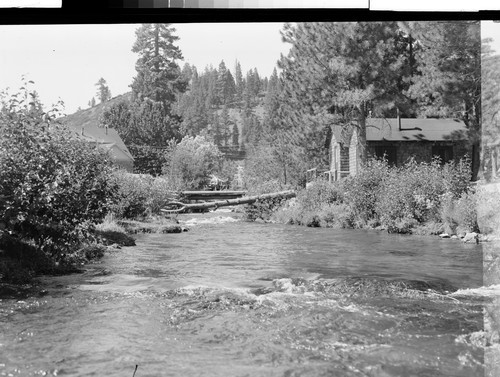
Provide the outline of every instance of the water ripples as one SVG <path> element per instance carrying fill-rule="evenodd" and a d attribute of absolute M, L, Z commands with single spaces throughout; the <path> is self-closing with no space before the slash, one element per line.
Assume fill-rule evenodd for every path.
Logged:
<path fill-rule="evenodd" d="M 135 365 L 139 365 L 136 376 L 378 376 L 482 376 L 484 371 L 484 346 L 490 342 L 483 327 L 483 304 L 497 288 L 481 288 L 481 259 L 474 254 L 480 251 L 476 245 L 459 250 L 441 243 L 432 251 L 432 242 L 418 238 L 393 237 L 379 233 L 322 230 L 247 223 L 221 219 L 209 220 L 200 216 L 191 222 L 191 231 L 187 233 L 138 236 L 137 246 L 106 256 L 100 264 L 90 265 L 84 274 L 42 279 L 43 294 L 0 301 L 0 375 L 27 376 L 49 375 L 74 376 L 132 376 Z M 453 258 L 460 253 L 469 253 L 468 258 Z"/>

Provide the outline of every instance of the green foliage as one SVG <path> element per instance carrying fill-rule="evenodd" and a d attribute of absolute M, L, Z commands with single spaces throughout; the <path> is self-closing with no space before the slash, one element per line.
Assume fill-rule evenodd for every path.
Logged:
<path fill-rule="evenodd" d="M 440 209 L 444 199 L 448 196 L 453 200 L 460 198 L 466 192 L 470 185 L 470 163 L 463 161 L 456 163 L 448 163 L 443 167 L 438 160 L 434 160 L 430 163 L 417 163 L 413 159 L 402 167 L 390 169 L 387 175 L 381 184 L 377 202 L 375 208 L 381 223 L 391 232 L 408 233 L 415 226 L 426 222 L 440 220 Z"/>
<path fill-rule="evenodd" d="M 136 40 L 133 46 L 132 51 L 139 54 L 139 58 L 136 64 L 137 76 L 135 77 L 131 86 L 134 94 L 140 101 L 147 98 L 155 102 L 159 102 L 168 107 L 175 102 L 177 94 L 185 91 L 187 83 L 182 76 L 177 61 L 183 58 L 180 49 L 173 44 L 180 38 L 174 35 L 175 29 L 168 24 L 144 24 L 136 30 Z"/>
<path fill-rule="evenodd" d="M 149 100 L 142 101 L 122 101 L 104 111 L 100 122 L 104 125 L 116 129 L 122 139 L 127 146 L 141 146 L 164 147 L 173 139 L 178 139 L 180 136 L 180 118 L 176 115 L 171 114 L 168 106 L 160 102 L 156 102 Z"/>
<path fill-rule="evenodd" d="M 496 184 L 491 184 L 489 185 L 481 186 L 476 189 L 477 211 L 478 226 L 482 233 L 491 233 L 496 236 L 500 236 L 500 185 Z"/>
<path fill-rule="evenodd" d="M 63 259 L 68 251 L 89 235 L 94 223 L 99 222 L 107 213 L 113 199 L 115 188 L 107 179 L 112 167 L 109 155 L 92 144 L 79 140 L 64 127 L 54 122 L 50 114 L 30 110 L 30 106 L 19 100 L 17 94 L 9 100 L 0 115 L 0 214 L 6 230 L 34 243 L 38 249 L 57 259 Z"/>
<path fill-rule="evenodd" d="M 481 72 L 482 81 L 481 94 L 482 116 L 481 122 L 482 130 L 482 144 L 484 151 L 482 158 L 482 170 L 484 174 L 484 179 L 489 180 L 496 177 L 499 164 L 499 156 L 497 143 L 500 132 L 500 119 L 499 115 L 500 103 L 500 56 L 492 51 L 489 45 L 490 40 L 483 41 L 483 47 L 481 63 L 482 67 Z"/>
<path fill-rule="evenodd" d="M 168 154 L 167 163 L 163 168 L 163 172 L 170 181 L 176 186 L 183 189 L 189 188 L 193 189 L 202 188 L 207 185 L 210 174 L 215 174 L 220 170 L 222 162 L 222 155 L 216 145 L 205 138 L 201 136 L 192 137 L 186 136 L 177 144 L 171 144 Z"/>
<path fill-rule="evenodd" d="M 359 226 L 366 225 L 368 222 L 378 218 L 376 208 L 382 184 L 388 175 L 390 169 L 386 161 L 380 160 L 369 160 L 366 166 L 361 169 L 355 176 L 346 178 L 342 183 L 345 191 L 344 196 L 346 202 L 348 203 L 354 218 L 356 218 Z"/>
<path fill-rule="evenodd" d="M 251 148 L 247 153 L 247 157 L 245 161 L 244 172 L 244 183 L 247 189 L 253 192 L 266 192 L 266 190 L 261 188 L 262 185 L 269 185 L 270 183 L 279 190 L 286 185 L 285 176 L 285 167 L 282 166 L 274 153 L 273 149 L 268 145 L 263 143 L 258 146 Z"/>
<path fill-rule="evenodd" d="M 478 202 L 476 193 L 472 191 L 467 192 L 463 192 L 459 198 L 455 198 L 450 194 L 443 195 L 439 213 L 444 227 L 444 231 L 450 234 L 473 232 L 471 231 L 478 232 L 479 230 L 477 220 L 477 208 Z"/>
<path fill-rule="evenodd" d="M 471 189 L 470 176 L 470 162 L 466 160 L 442 166 L 438 160 L 427 163 L 418 163 L 411 161 L 401 167 L 390 167 L 385 160 L 369 160 L 367 164 L 357 175 L 332 183 L 322 180 L 316 181 L 306 189 L 299 192 L 296 199 L 290 201 L 280 209 L 274 212 L 273 219 L 279 222 L 311 226 L 334 227 L 375 227 L 379 225 L 391 232 L 403 233 L 418 232 L 426 232 L 435 233 L 443 230 L 443 225 L 449 232 L 477 230 L 476 208 L 478 200 Z"/>
<path fill-rule="evenodd" d="M 445 21 L 406 22 L 404 26 L 414 37 L 422 47 L 416 54 L 416 59 L 419 63 L 417 79 L 413 80 L 407 94 L 416 100 L 418 105 L 418 115 L 429 117 L 446 117 L 462 119 L 468 127 L 468 137 L 473 147 L 471 156 L 473 173 L 472 177 L 475 181 L 479 172 L 480 162 L 481 118 L 482 118 L 481 91 L 482 84 L 487 83 L 481 71 L 482 61 L 481 52 L 480 21 L 458 21 L 451 20 Z"/>
<path fill-rule="evenodd" d="M 343 202 L 343 188 L 339 183 L 332 184 L 324 180 L 319 179 L 307 188 L 299 191 L 296 198 L 290 200 L 278 210 L 273 213 L 272 219 L 280 223 L 302 225 L 312 227 L 347 228 L 352 226 L 351 212 L 349 206 Z"/>
<path fill-rule="evenodd" d="M 270 220 L 274 212 L 280 208 L 287 200 L 279 197 L 278 197 L 263 200 L 259 200 L 253 203 L 245 205 L 243 210 L 245 217 L 248 221 L 253 221 L 259 219 L 267 221 Z M 254 179 L 247 181 L 249 172 L 245 168 L 244 173 L 244 179 L 247 185 L 248 195 L 259 195 L 267 193 L 277 192 L 289 189 L 290 188 L 278 180 L 270 178 L 269 180 L 258 181 Z"/>
<path fill-rule="evenodd" d="M 286 199 L 281 198 L 271 198 L 257 201 L 251 204 L 247 204 L 244 208 L 244 215 L 246 220 L 251 221 L 259 220 L 269 221 L 272 217 L 274 212 L 277 210 L 285 203 Z M 272 192 L 272 190 L 267 192 Z"/>
<path fill-rule="evenodd" d="M 329 23 L 310 23 L 286 24 L 282 32 L 283 40 L 292 45 L 289 54 L 281 58 L 279 65 L 282 70 L 281 106 L 278 112 L 278 119 L 282 129 L 291 132 L 290 127 L 305 138 L 310 135 L 318 135 L 327 126 L 343 124 L 357 128 L 361 161 L 366 161 L 366 119 L 371 109 L 376 115 L 407 100 L 402 93 L 407 79 L 404 75 L 405 54 L 401 47 L 399 29 L 396 22 L 365 22 Z M 322 149 L 318 148 L 316 153 L 307 153 L 308 160 L 321 157 Z M 314 144 L 309 141 L 299 144 L 307 148 Z M 325 144 L 324 138 L 322 143 L 317 141 L 317 145 Z"/>
<path fill-rule="evenodd" d="M 163 166 L 166 162 L 166 154 L 165 149 L 146 145 L 139 146 L 135 145 L 128 146 L 128 148 L 131 153 L 134 157 L 134 173 L 141 174 L 148 174 L 153 176 L 157 176 L 161 175 Z"/>
<path fill-rule="evenodd" d="M 145 174 L 133 174 L 122 171 L 115 171 L 111 179 L 118 188 L 116 202 L 111 208 L 111 213 L 118 218 L 132 219 L 143 218 L 147 216 L 160 214 L 160 209 L 164 207 L 167 203 L 175 199 L 174 188 L 169 180 L 163 177 L 155 177 Z"/>
<path fill-rule="evenodd" d="M 299 192 L 297 199 L 300 203 L 303 209 L 310 210 L 316 210 L 322 207 L 326 204 L 328 205 L 333 204 L 339 204 L 343 202 L 343 195 L 344 197 L 343 189 L 339 181 L 333 184 L 323 179 L 318 179 L 310 184 L 308 188 Z"/>
<path fill-rule="evenodd" d="M 103 103 L 111 99 L 111 92 L 104 78 L 100 78 L 96 85 L 98 89 L 96 94 L 98 99 L 99 99 L 100 103 Z"/>
<path fill-rule="evenodd" d="M 136 65 L 137 75 L 131 84 L 133 97 L 132 101 L 123 101 L 106 110 L 103 114 L 101 123 L 116 129 L 136 160 L 136 172 L 157 175 L 161 172 L 161 166 L 165 163 L 162 159 L 162 154 L 158 149 L 167 147 L 171 140 L 180 140 L 181 136 L 180 130 L 181 122 L 180 116 L 174 113 L 173 108 L 178 96 L 186 90 L 187 85 L 186 76 L 182 74 L 176 60 L 182 60 L 182 55 L 178 47 L 173 44 L 179 39 L 174 34 L 175 30 L 167 24 L 144 24 L 136 30 L 136 40 L 131 51 L 140 54 Z"/>
<path fill-rule="evenodd" d="M 104 111 L 100 121 L 102 125 L 106 125 L 111 128 L 115 128 L 133 156 L 134 158 L 134 172 L 142 174 L 160 175 L 165 159 L 164 150 L 171 140 L 178 140 L 180 137 L 180 120 L 178 116 L 170 113 L 168 107 L 160 102 L 155 102 L 146 100 L 142 102 L 135 101 L 131 102 L 127 101 L 122 101 Z"/>
<path fill-rule="evenodd" d="M 224 159 L 222 163 L 222 166 L 217 176 L 221 179 L 228 182 L 230 186 L 230 187 L 234 188 L 238 183 L 236 182 L 237 180 L 237 175 L 239 170 L 239 166 L 240 166 L 238 162 L 225 159 Z"/>

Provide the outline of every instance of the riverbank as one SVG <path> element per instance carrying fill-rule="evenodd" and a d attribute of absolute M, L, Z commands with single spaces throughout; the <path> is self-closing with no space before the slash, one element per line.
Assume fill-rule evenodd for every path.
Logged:
<path fill-rule="evenodd" d="M 0 298 L 2 294 L 2 289 L 13 284 L 19 286 L 32 283 L 33 278 L 42 275 L 59 275 L 80 272 L 85 264 L 96 262 L 108 252 L 116 251 L 122 248 L 136 245 L 134 235 L 141 233 L 179 233 L 188 231 L 188 226 L 180 223 L 177 219 L 171 219 L 157 216 L 146 218 L 141 221 L 137 220 L 106 218 L 102 223 L 97 225 L 93 235 L 93 242 L 88 241 L 83 243 L 74 251 L 67 254 L 63 260 L 57 261 L 44 253 L 28 242 L 0 231 Z"/>
<path fill-rule="evenodd" d="M 324 180 L 318 180 L 298 192 L 296 198 L 280 203 L 259 203 L 247 206 L 246 215 L 251 220 L 265 221 L 314 227 L 345 229 L 371 229 L 382 230 L 392 233 L 441 236 L 441 238 L 461 239 L 467 242 L 488 241 L 498 239 L 500 235 L 500 189 L 470 182 L 470 172 L 468 163 L 463 161 L 457 164 L 447 164 L 443 166 L 437 162 L 417 164 L 411 161 L 406 165 L 396 168 L 388 166 L 385 162 L 374 160 L 356 175 L 331 183 Z"/>

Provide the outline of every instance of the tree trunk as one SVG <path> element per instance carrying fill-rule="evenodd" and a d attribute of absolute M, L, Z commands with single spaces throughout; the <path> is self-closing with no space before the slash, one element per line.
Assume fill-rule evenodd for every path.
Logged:
<path fill-rule="evenodd" d="M 230 199 L 221 201 L 187 204 L 180 202 L 172 202 L 167 205 L 173 205 L 179 207 L 179 208 L 169 210 L 165 209 L 161 209 L 161 212 L 166 213 L 176 213 L 188 211 L 188 210 L 216 208 L 226 206 L 246 204 L 252 203 L 261 200 L 277 198 L 283 198 L 285 199 L 295 197 L 296 193 L 293 191 L 282 191 L 284 192 L 271 193 L 254 196 L 245 197 L 236 199 Z"/>
<path fill-rule="evenodd" d="M 359 161 L 362 166 L 366 165 L 367 159 L 367 150 L 366 127 L 366 115 L 364 103 L 358 107 L 358 112 L 359 110 L 358 117 L 358 129 L 357 127 L 358 145 L 357 144 L 358 151 Z"/>

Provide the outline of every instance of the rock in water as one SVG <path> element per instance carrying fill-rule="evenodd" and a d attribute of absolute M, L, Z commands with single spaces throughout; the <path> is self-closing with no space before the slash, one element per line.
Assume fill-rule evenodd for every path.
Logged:
<path fill-rule="evenodd" d="M 479 243 L 479 237 L 478 233 L 474 232 L 469 232 L 471 233 L 466 233 L 466 234 L 462 240 L 465 243 L 473 243 L 471 242 Z"/>
<path fill-rule="evenodd" d="M 450 235 L 447 233 L 443 233 L 439 235 L 439 237 L 444 238 L 450 238 Z"/>

